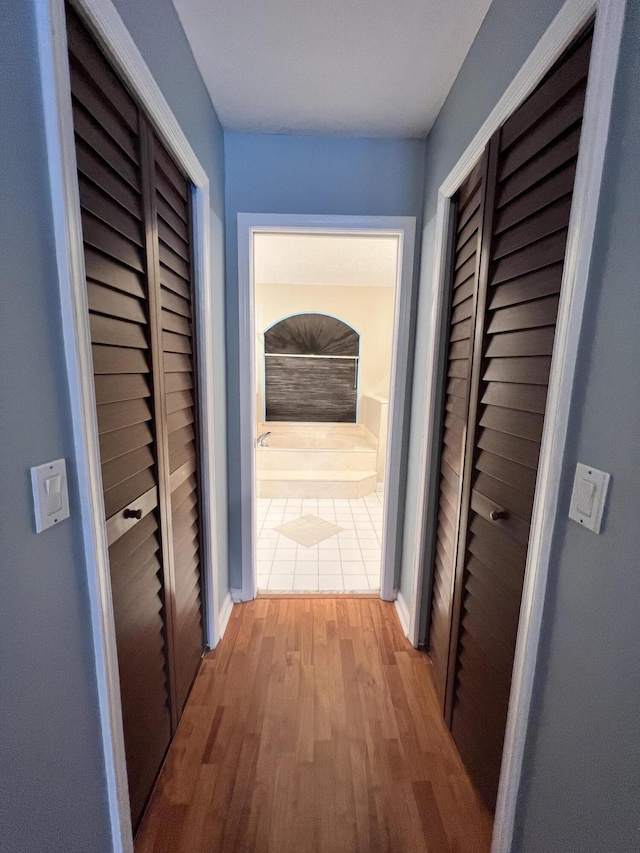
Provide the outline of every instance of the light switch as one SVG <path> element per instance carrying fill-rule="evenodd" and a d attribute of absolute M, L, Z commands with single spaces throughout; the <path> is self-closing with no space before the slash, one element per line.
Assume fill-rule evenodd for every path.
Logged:
<path fill-rule="evenodd" d="M 577 489 L 576 508 L 577 512 L 584 516 L 588 517 L 592 516 L 594 498 L 596 490 L 595 483 L 585 479 L 580 479 L 577 483 Z"/>
<path fill-rule="evenodd" d="M 36 526 L 36 532 L 41 532 L 69 517 L 69 508 L 65 459 L 61 459 L 31 468 L 31 474 Z"/>
<path fill-rule="evenodd" d="M 569 513 L 569 517 L 595 533 L 599 533 L 603 516 L 610 475 L 607 473 L 586 465 L 577 463 Z"/>
<path fill-rule="evenodd" d="M 47 514 L 50 515 L 59 512 L 62 506 L 61 481 L 62 479 L 59 473 L 45 479 L 45 488 L 47 499 Z"/>

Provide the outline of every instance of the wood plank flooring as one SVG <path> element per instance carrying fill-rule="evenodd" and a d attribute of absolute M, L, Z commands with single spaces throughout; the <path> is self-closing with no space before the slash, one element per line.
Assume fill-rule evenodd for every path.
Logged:
<path fill-rule="evenodd" d="M 224 638 L 216 650 L 206 655 L 136 841 L 136 853 L 372 853 L 483 853 L 490 848 L 491 818 L 478 800 L 439 712 L 428 657 L 412 648 L 402 634 L 394 606 L 375 598 L 301 598 L 261 599 L 235 606 Z"/>

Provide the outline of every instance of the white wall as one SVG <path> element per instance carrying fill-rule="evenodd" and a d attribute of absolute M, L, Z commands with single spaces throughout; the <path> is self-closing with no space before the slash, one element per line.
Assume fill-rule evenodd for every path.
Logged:
<path fill-rule="evenodd" d="M 377 484 L 383 484 L 385 477 L 386 457 L 388 433 L 388 414 L 389 406 L 388 401 L 374 395 L 362 396 L 360 402 L 359 419 L 375 439 L 378 451 L 377 456 Z"/>

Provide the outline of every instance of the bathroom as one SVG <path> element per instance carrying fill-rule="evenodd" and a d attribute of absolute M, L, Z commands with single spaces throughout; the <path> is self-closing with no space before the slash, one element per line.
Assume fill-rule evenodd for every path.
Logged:
<path fill-rule="evenodd" d="M 380 588 L 389 410 L 389 388 L 392 365 L 399 241 L 396 235 L 373 234 L 263 233 L 254 236 L 255 373 L 256 379 L 255 469 L 257 587 L 261 593 L 341 593 L 378 594 Z"/>

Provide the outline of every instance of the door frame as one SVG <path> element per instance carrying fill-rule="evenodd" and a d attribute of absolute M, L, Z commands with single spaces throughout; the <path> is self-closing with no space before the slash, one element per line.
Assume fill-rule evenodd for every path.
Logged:
<path fill-rule="evenodd" d="M 116 853 L 133 853 L 133 845 L 113 609 L 112 604 L 96 410 L 73 121 L 64 0 L 33 0 L 35 9 L 59 287 L 66 368 L 69 389 L 84 552 L 87 572 L 102 740 L 113 849 Z M 202 551 L 203 563 L 205 633 L 208 647 L 216 647 L 224 628 L 220 614 L 216 533 L 216 480 L 214 450 L 214 408 L 213 329 L 207 320 L 212 314 L 209 179 L 111 0 L 70 0 L 72 5 L 151 121 L 160 138 L 193 185 L 191 198 L 196 316 L 202 502 L 204 519 Z"/>
<path fill-rule="evenodd" d="M 412 572 L 409 637 L 414 646 L 418 646 L 421 612 L 430 606 L 430 595 L 422 601 L 425 553 L 433 520 L 427 511 L 438 459 L 443 329 L 448 284 L 447 271 L 452 237 L 453 197 L 471 171 L 493 134 L 530 94 L 558 58 L 595 14 L 596 20 L 568 236 L 550 379 L 528 550 L 491 853 L 509 853 L 512 844 L 515 816 L 530 712 L 552 540 L 554 531 L 578 348 L 588 279 L 626 0 L 567 0 L 439 189 L 435 225 L 435 245 L 429 315 L 426 387 L 425 428 L 421 445 L 420 474 Z"/>
<path fill-rule="evenodd" d="M 409 357 L 410 311 L 413 278 L 416 217 L 238 213 L 239 352 L 240 356 L 239 392 L 240 396 L 240 475 L 241 497 L 240 515 L 242 546 L 241 555 L 242 588 L 231 589 L 234 601 L 252 600 L 257 595 L 257 576 L 255 560 L 256 522 L 255 441 L 256 408 L 255 343 L 255 294 L 253 248 L 253 236 L 258 233 L 291 233 L 389 235 L 397 236 L 399 240 L 396 281 L 388 419 L 387 454 L 385 464 L 385 499 L 383 509 L 383 533 L 380 595 L 384 600 L 395 601 L 397 593 L 397 579 L 395 575 L 400 538 L 399 523 L 402 449 Z"/>

